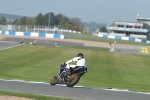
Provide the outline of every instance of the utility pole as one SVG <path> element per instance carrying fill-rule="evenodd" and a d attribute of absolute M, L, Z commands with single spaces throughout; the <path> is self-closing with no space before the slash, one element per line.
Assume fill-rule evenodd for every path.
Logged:
<path fill-rule="evenodd" d="M 48 25 L 48 29 L 50 26 L 50 12 L 49 14 Z"/>

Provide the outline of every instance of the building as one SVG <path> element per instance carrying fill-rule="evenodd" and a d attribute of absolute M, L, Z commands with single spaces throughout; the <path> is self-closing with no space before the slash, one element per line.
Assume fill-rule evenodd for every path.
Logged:
<path fill-rule="evenodd" d="M 121 36 L 132 37 L 141 39 L 145 39 L 150 40 L 150 18 L 146 18 L 140 17 L 139 14 L 136 18 L 137 22 L 133 22 L 119 21 L 114 22 L 111 27 L 107 27 L 108 34 L 113 35 L 117 35 Z"/>

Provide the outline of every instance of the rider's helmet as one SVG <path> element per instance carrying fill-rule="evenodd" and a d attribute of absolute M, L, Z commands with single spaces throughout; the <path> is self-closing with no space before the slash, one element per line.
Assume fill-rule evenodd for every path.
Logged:
<path fill-rule="evenodd" d="M 84 55 L 81 53 L 80 53 L 76 56 L 79 57 L 84 58 Z"/>

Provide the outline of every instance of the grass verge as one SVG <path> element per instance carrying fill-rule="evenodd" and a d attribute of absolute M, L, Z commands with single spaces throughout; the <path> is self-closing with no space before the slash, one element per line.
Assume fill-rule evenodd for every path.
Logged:
<path fill-rule="evenodd" d="M 87 34 L 89 33 L 85 34 L 87 33 L 77 34 L 72 33 L 68 33 L 65 35 L 70 34 L 71 34 L 73 35 L 69 37 L 65 37 L 68 39 L 72 39 L 85 40 L 93 41 L 100 42 L 114 43 L 115 40 L 117 44 L 123 44 L 138 45 L 149 46 L 150 44 L 148 43 L 137 42 L 124 40 L 114 39 L 104 38 L 95 36 L 92 34 Z"/>

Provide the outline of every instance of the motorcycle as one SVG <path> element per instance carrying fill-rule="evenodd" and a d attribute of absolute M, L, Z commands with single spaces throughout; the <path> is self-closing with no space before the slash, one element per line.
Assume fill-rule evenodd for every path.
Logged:
<path fill-rule="evenodd" d="M 60 72 L 61 70 L 60 74 L 55 75 L 50 81 L 50 83 L 52 86 L 56 86 L 55 85 L 60 83 L 61 84 L 66 84 L 67 87 L 72 87 L 78 83 L 82 75 L 86 73 L 87 72 L 87 68 L 85 67 L 76 67 L 74 68 L 70 67 L 70 70 L 67 70 L 65 67 L 64 69 L 61 65 Z"/>

